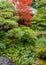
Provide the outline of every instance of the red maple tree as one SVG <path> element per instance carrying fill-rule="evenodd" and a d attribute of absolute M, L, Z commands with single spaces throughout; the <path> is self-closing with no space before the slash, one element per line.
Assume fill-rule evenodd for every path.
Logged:
<path fill-rule="evenodd" d="M 28 9 L 31 8 L 32 8 L 33 0 L 8 0 L 11 2 L 15 5 L 16 5 L 18 10 L 18 14 L 20 14 L 20 18 L 25 20 L 25 23 L 27 26 L 33 24 L 29 21 L 32 20 L 33 14 L 32 10 Z"/>

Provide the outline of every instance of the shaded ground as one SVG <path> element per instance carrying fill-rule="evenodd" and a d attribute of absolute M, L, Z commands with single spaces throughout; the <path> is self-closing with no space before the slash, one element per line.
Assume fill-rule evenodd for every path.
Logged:
<path fill-rule="evenodd" d="M 37 58 L 37 62 L 40 62 L 37 64 L 42 65 L 46 65 L 46 60 L 38 59 Z"/>

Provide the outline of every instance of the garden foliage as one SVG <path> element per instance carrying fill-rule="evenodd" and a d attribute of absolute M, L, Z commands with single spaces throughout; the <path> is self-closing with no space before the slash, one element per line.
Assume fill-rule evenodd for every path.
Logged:
<path fill-rule="evenodd" d="M 33 28 L 35 28 L 35 30 L 46 31 L 46 1 L 45 0 L 41 1 L 43 0 L 38 1 L 40 0 L 36 0 L 35 3 L 37 4 L 33 5 L 37 8 L 37 13 L 36 14 L 33 18 L 32 24 L 33 22 Z"/>
<path fill-rule="evenodd" d="M 20 12 L 19 15 L 15 13 L 19 12 L 17 10 L 12 3 L 5 0 L 4 0 L 0 2 L 0 56 L 4 56 L 9 58 L 13 60 L 11 61 L 14 61 L 16 65 L 37 65 L 36 60 L 38 58 L 42 59 L 46 59 L 46 33 L 44 34 L 41 33 L 42 31 L 45 32 L 46 32 L 46 11 L 45 12 L 46 8 L 45 9 L 46 6 L 41 6 L 42 5 L 40 4 L 45 4 L 46 1 L 44 0 L 45 1 L 40 0 L 39 2 L 39 0 L 35 0 L 34 4 L 34 8 L 35 6 L 37 8 L 37 12 L 33 17 L 33 18 L 32 20 L 30 16 L 31 21 L 29 22 L 32 22 L 32 26 L 28 27 L 24 25 L 21 25 L 21 26 L 17 23 L 20 21 L 21 17 L 20 14 L 21 16 Z M 33 3 L 32 0 L 31 0 L 27 2 L 24 1 L 26 0 L 22 0 L 23 5 L 25 2 L 28 6 L 29 5 Z M 40 33 L 39 35 L 39 31 L 40 30 L 41 35 Z M 28 9 L 27 12 L 29 12 Z M 39 8 L 40 5 L 41 7 Z M 23 17 L 23 14 L 22 15 Z"/>

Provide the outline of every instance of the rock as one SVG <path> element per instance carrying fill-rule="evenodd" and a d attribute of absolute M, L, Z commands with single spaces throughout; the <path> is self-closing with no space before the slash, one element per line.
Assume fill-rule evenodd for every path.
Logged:
<path fill-rule="evenodd" d="M 17 65 L 9 59 L 10 58 L 4 57 L 0 57 L 0 65 Z"/>
<path fill-rule="evenodd" d="M 35 64 L 36 62 L 36 65 L 39 65 L 39 60 L 36 60 Z"/>

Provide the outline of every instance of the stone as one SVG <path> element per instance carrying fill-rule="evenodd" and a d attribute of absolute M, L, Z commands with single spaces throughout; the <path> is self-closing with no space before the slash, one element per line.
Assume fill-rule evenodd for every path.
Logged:
<path fill-rule="evenodd" d="M 0 57 L 0 65 L 17 65 L 15 63 L 8 58 L 6 57 Z"/>

